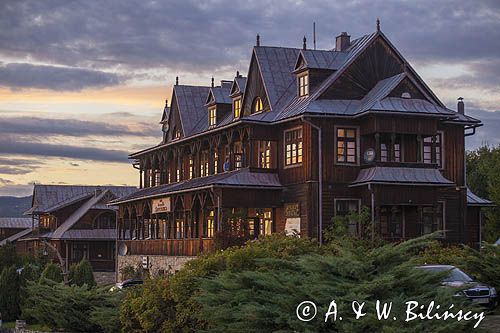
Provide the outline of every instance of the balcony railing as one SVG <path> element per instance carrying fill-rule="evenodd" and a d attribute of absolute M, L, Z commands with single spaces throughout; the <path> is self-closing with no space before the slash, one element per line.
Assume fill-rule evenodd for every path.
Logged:
<path fill-rule="evenodd" d="M 119 244 L 126 244 L 127 248 L 127 255 L 156 255 L 179 256 L 194 256 L 214 250 L 214 243 L 213 239 L 159 239 L 157 240 L 118 240 Z"/>

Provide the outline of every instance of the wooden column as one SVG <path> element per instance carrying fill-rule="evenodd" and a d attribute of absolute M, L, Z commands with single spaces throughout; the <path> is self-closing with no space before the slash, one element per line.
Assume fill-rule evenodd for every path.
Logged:
<path fill-rule="evenodd" d="M 377 161 L 381 161 L 381 157 L 380 142 L 380 133 L 375 133 L 375 143 L 376 159 Z M 347 147 L 346 148 L 347 150 Z"/>

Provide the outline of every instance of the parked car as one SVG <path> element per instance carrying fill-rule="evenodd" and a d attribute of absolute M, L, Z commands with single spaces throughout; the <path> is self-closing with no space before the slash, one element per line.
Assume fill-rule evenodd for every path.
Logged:
<path fill-rule="evenodd" d="M 495 288 L 479 282 L 455 266 L 449 265 L 426 265 L 420 266 L 418 268 L 430 271 L 436 273 L 447 271 L 449 271 L 449 275 L 442 282 L 443 285 L 457 288 L 465 288 L 456 294 L 459 296 L 464 296 L 471 301 L 488 307 L 492 309 L 496 307 L 498 303 L 497 292 Z"/>
<path fill-rule="evenodd" d="M 112 291 L 116 291 L 132 287 L 140 285 L 141 285 L 145 282 L 141 279 L 129 279 L 118 283 L 109 290 Z"/>

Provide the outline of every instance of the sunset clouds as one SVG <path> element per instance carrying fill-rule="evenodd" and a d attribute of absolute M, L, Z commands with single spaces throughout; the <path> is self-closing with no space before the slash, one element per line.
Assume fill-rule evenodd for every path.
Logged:
<path fill-rule="evenodd" d="M 318 49 L 332 49 L 336 34 L 346 30 L 353 38 L 374 31 L 376 17 L 380 18 L 384 32 L 449 108 L 456 109 L 456 97 L 465 97 L 466 113 L 484 120 L 485 126 L 477 130 L 476 136 L 467 138 L 467 146 L 472 149 L 483 143 L 500 144 L 500 2 L 494 0 L 474 1 L 398 1 L 394 0 L 378 1 L 256 1 L 147 1 L 137 0 L 69 1 L 5 0 L 0 2 L 0 194 L 28 194 L 32 182 L 90 184 L 137 184 L 138 176 L 127 160 L 127 154 L 158 143 L 161 139 L 159 121 L 165 100 L 170 98 L 171 86 L 178 75 L 182 83 L 209 85 L 212 75 L 217 80 L 233 78 L 236 70 L 246 74 L 256 33 L 260 33 L 262 45 L 301 47 L 304 34 L 312 48 L 312 21 L 316 22 Z"/>

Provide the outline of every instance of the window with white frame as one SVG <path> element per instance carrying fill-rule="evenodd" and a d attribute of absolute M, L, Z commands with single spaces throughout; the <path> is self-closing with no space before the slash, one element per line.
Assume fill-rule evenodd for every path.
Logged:
<path fill-rule="evenodd" d="M 302 137 L 302 128 L 298 128 L 296 129 L 288 130 L 284 132 L 285 153 L 285 166 L 298 165 L 302 163 L 303 146 Z"/>
<path fill-rule="evenodd" d="M 443 137 L 442 133 L 438 133 L 434 136 L 430 136 L 423 139 L 423 143 L 422 147 L 423 151 L 423 162 L 428 164 L 433 163 L 432 152 L 432 148 L 434 144 L 435 150 L 435 162 L 439 166 L 437 167 L 442 168 L 443 163 L 442 162 L 442 150 L 443 146 L 442 145 Z"/>
<path fill-rule="evenodd" d="M 354 128 L 342 128 L 338 127 L 336 131 L 337 146 L 336 149 L 336 161 L 339 163 L 353 164 L 357 164 L 357 130 Z"/>
<path fill-rule="evenodd" d="M 308 76 L 310 76 L 306 73 L 298 76 L 298 87 L 299 97 L 307 96 L 309 93 L 309 80 Z"/>

